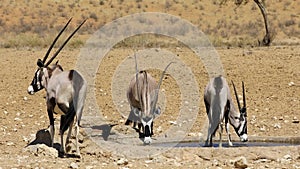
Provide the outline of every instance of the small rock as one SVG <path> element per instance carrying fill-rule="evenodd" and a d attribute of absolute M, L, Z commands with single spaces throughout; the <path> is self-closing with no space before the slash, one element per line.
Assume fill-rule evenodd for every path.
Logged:
<path fill-rule="evenodd" d="M 294 117 L 292 121 L 292 123 L 299 123 L 299 119 L 298 121 L 297 117 Z"/>
<path fill-rule="evenodd" d="M 290 86 L 290 87 L 295 85 L 295 83 L 293 82 L 291 82 L 287 84 Z"/>
<path fill-rule="evenodd" d="M 4 111 L 4 114 L 7 115 L 9 113 L 6 111 Z"/>
<path fill-rule="evenodd" d="M 281 125 L 279 124 L 274 124 L 274 128 L 276 128 L 280 129 L 281 127 Z"/>
<path fill-rule="evenodd" d="M 7 146 L 11 146 L 15 144 L 13 142 L 9 142 L 8 141 Z"/>
<path fill-rule="evenodd" d="M 78 169 L 79 167 L 77 163 L 73 162 L 70 164 L 70 168 L 74 169 Z"/>
<path fill-rule="evenodd" d="M 127 165 L 128 164 L 128 160 L 124 158 L 120 158 L 117 162 L 117 165 Z"/>
<path fill-rule="evenodd" d="M 154 162 L 151 160 L 145 160 L 145 163 L 148 164 Z"/>
<path fill-rule="evenodd" d="M 169 121 L 170 124 L 175 125 L 178 123 L 175 121 Z"/>
<path fill-rule="evenodd" d="M 28 99 L 25 95 L 23 99 L 25 101 L 27 101 Z"/>
<path fill-rule="evenodd" d="M 17 117 L 13 119 L 15 120 L 13 121 L 22 121 L 22 119 Z"/>
<path fill-rule="evenodd" d="M 214 159 L 212 162 L 212 165 L 215 166 L 219 166 L 220 165 L 218 161 L 219 160 Z"/>
<path fill-rule="evenodd" d="M 237 168 L 243 169 L 248 167 L 247 161 L 245 157 L 243 156 L 239 157 L 234 160 L 234 166 Z"/>
<path fill-rule="evenodd" d="M 264 163 L 272 161 L 271 160 L 263 158 L 261 159 L 255 160 L 254 163 Z"/>
<path fill-rule="evenodd" d="M 291 155 L 288 155 L 288 154 L 283 157 L 283 158 L 287 160 L 292 160 Z"/>
<path fill-rule="evenodd" d="M 156 130 L 158 133 L 162 132 L 162 127 L 160 126 L 159 125 L 156 129 Z"/>
<path fill-rule="evenodd" d="M 260 131 L 264 131 L 262 132 L 266 131 L 266 129 L 264 125 L 263 127 L 260 128 Z"/>

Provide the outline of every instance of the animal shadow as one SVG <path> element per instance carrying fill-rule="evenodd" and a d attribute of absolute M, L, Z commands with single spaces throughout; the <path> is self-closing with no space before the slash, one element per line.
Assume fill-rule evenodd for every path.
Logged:
<path fill-rule="evenodd" d="M 112 127 L 118 125 L 116 124 L 105 124 L 97 126 L 93 126 L 90 128 L 98 130 L 102 130 L 102 136 L 105 141 L 107 141 L 109 136 L 112 134 L 111 131 Z"/>

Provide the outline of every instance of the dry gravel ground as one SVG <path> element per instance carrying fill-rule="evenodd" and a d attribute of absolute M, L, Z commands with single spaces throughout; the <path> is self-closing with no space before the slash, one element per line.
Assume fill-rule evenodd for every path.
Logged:
<path fill-rule="evenodd" d="M 49 124 L 45 105 L 44 90 L 32 96 L 27 95 L 27 88 L 34 74 L 37 58 L 43 56 L 47 49 L 0 49 L 1 78 L 0 85 L 0 136 L 0 168 L 175 168 L 231 168 L 235 167 L 262 168 L 300 168 L 300 146 L 259 147 L 211 148 L 196 147 L 192 148 L 174 148 L 157 155 L 144 158 L 138 158 L 132 159 L 120 152 L 116 154 L 98 145 L 89 138 L 82 128 L 80 138 L 82 158 L 57 158 L 56 150 L 45 146 L 39 146 L 29 149 L 24 148 L 34 139 L 37 131 L 47 128 Z M 217 49 L 223 64 L 228 80 L 233 80 L 237 83 L 244 81 L 246 86 L 248 110 L 248 131 L 250 138 L 271 136 L 284 138 L 299 137 L 300 101 L 300 46 L 275 46 L 277 47 Z M 123 48 L 115 48 L 110 51 L 102 61 L 99 67 L 95 84 L 90 86 L 95 88 L 97 102 L 103 113 L 102 115 L 106 118 L 106 124 L 116 124 L 111 130 L 106 143 L 110 142 L 112 138 L 119 134 L 129 134 L 138 135 L 129 127 L 124 127 L 125 116 L 119 113 L 116 107 L 121 106 L 113 104 L 111 88 L 114 72 L 123 60 L 134 53 L 131 49 Z M 202 100 L 202 94 L 208 79 L 207 73 L 201 61 L 194 53 L 183 46 L 164 48 L 171 51 L 191 69 L 199 86 L 200 99 L 198 116 L 190 131 L 185 134 L 199 138 L 199 132 L 205 134 L 205 123 L 206 117 Z M 172 75 L 167 75 L 162 84 L 166 99 L 164 112 L 155 122 L 155 137 L 162 134 L 173 125 L 177 125 L 181 123 L 176 121 L 180 105 L 178 86 Z M 65 69 L 73 69 L 80 50 L 63 50 L 58 58 Z M 160 71 L 150 70 L 158 80 Z M 55 134 L 55 145 L 59 145 L 58 134 Z M 55 124 L 60 124 L 58 116 Z M 89 127 L 85 120 L 84 127 Z M 128 106 L 125 100 L 124 107 Z M 86 107 L 86 111 L 92 108 Z M 98 130 L 101 136 L 102 130 Z"/>

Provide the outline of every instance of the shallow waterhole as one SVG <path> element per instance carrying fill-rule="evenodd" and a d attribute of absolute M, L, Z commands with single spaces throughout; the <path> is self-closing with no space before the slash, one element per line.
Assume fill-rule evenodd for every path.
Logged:
<path fill-rule="evenodd" d="M 233 148 L 236 147 L 267 147 L 286 146 L 299 146 L 300 144 L 300 138 L 296 137 L 287 138 L 269 137 L 271 138 L 260 138 L 252 139 L 247 142 L 245 142 L 233 141 Z M 179 148 L 192 147 L 204 147 L 204 142 L 200 142 L 196 140 L 192 140 L 188 141 L 183 141 L 176 143 L 177 142 L 173 142 L 155 143 L 151 144 L 152 146 L 163 147 L 175 147 Z M 228 144 L 228 142 L 224 140 L 223 142 L 222 140 L 222 147 L 230 147 Z M 213 143 L 213 147 L 219 147 L 219 143 L 218 141 L 214 141 Z"/>

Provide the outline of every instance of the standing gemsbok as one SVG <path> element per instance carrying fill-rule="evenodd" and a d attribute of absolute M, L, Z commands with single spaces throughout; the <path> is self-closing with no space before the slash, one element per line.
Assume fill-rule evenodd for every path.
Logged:
<path fill-rule="evenodd" d="M 141 125 L 144 137 L 144 144 L 150 144 L 152 141 L 151 137 L 153 134 L 153 122 L 156 116 L 160 114 L 160 108 L 156 106 L 158 99 L 158 94 L 163 77 L 167 69 L 173 61 L 167 65 L 161 75 L 158 85 L 155 80 L 149 73 L 144 70 L 138 72 L 136 57 L 135 55 L 136 74 L 131 81 L 127 93 L 127 98 L 130 104 L 131 110 L 128 118 L 125 125 L 129 125 L 133 120 L 134 124 L 139 123 L 139 131 Z"/>
<path fill-rule="evenodd" d="M 223 128 L 222 124 L 225 117 L 225 124 L 228 140 L 229 146 L 233 146 L 232 145 L 231 139 L 229 131 L 229 123 L 232 125 L 236 132 L 242 142 L 248 141 L 247 130 L 247 121 L 246 102 L 244 86 L 244 83 L 242 83 L 243 95 L 243 107 L 241 108 L 240 104 L 234 83 L 232 81 L 238 105 L 239 111 L 237 111 L 233 103 L 232 96 L 231 98 L 230 90 L 225 78 L 221 76 L 212 78 L 205 89 L 204 100 L 209 121 L 208 134 L 207 139 L 204 146 L 212 146 L 212 138 L 215 134 L 218 128 L 220 128 L 219 132 L 220 136 L 220 142 L 219 146 L 222 146 L 222 136 L 221 138 Z"/>
<path fill-rule="evenodd" d="M 54 118 L 53 113 L 61 113 L 60 125 L 60 129 L 61 143 L 60 152 L 62 155 L 65 153 L 63 139 L 63 135 L 65 131 L 69 128 L 68 134 L 66 140 L 66 147 L 69 142 L 70 137 L 73 124 L 75 119 L 76 149 L 77 154 L 80 158 L 80 154 L 78 142 L 79 125 L 82 113 L 86 95 L 87 84 L 84 78 L 75 70 L 63 71 L 62 67 L 56 61 L 56 64 L 50 65 L 51 63 L 71 38 L 80 28 L 85 22 L 84 20 L 77 28 L 66 40 L 51 58 L 46 62 L 47 58 L 49 55 L 54 45 L 60 36 L 64 31 L 70 22 L 71 18 L 57 36 L 49 48 L 43 60 L 39 59 L 37 62 L 38 68 L 30 85 L 28 88 L 28 93 L 32 95 L 36 92 L 41 90 L 41 89 L 45 88 L 46 92 L 46 99 L 48 116 L 50 121 L 50 125 L 49 130 L 51 138 L 51 143 L 53 147 L 54 131 Z M 55 109 L 58 107 L 60 109 Z"/>

